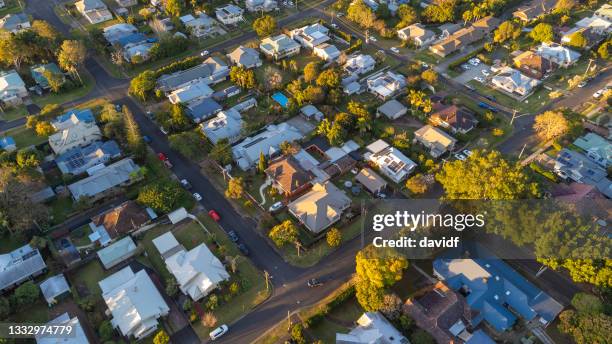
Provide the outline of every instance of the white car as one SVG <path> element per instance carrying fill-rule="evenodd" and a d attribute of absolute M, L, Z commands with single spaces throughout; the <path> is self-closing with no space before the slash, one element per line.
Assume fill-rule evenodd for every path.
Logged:
<path fill-rule="evenodd" d="M 426 69 L 430 67 L 429 66 L 427 63 L 423 62 L 421 62 L 421 66 Z"/>
<path fill-rule="evenodd" d="M 605 89 L 601 89 L 597 91 L 593 94 L 593 97 L 597 99 L 601 97 L 605 91 Z"/>
<path fill-rule="evenodd" d="M 338 27 L 338 25 L 334 23 L 332 23 L 331 26 L 332 28 L 337 29 Z"/>
<path fill-rule="evenodd" d="M 469 64 L 465 63 L 461 65 L 461 67 L 463 70 L 467 70 L 471 69 L 471 66 Z"/>
<path fill-rule="evenodd" d="M 469 63 L 474 66 L 478 66 L 481 62 L 478 58 L 473 58 L 469 60 L 468 59 L 468 63 Z"/>
<path fill-rule="evenodd" d="M 337 13 L 336 17 L 337 16 L 339 18 L 344 16 L 344 13 L 341 12 Z"/>
<path fill-rule="evenodd" d="M 209 333 L 211 334 L 208 335 L 210 336 L 211 340 L 215 340 L 219 338 L 228 332 L 228 326 L 224 324 Z"/>
<path fill-rule="evenodd" d="M 587 82 L 585 81 L 580 82 L 577 86 L 578 88 L 582 88 L 587 85 Z"/>
<path fill-rule="evenodd" d="M 399 53 L 399 49 L 396 47 L 391 47 L 390 50 L 395 53 Z"/>
<path fill-rule="evenodd" d="M 457 160 L 465 161 L 467 158 L 463 154 L 459 153 L 455 153 L 454 156 Z"/>
<path fill-rule="evenodd" d="M 197 200 L 195 201 L 200 201 L 202 200 L 202 196 L 199 193 L 195 192 L 197 193 L 193 193 L 194 200 L 195 199 Z"/>
<path fill-rule="evenodd" d="M 202 51 L 200 54 L 203 58 L 204 57 L 209 55 L 209 51 L 207 50 Z"/>
<path fill-rule="evenodd" d="M 369 40 L 373 42 L 377 42 L 377 39 L 373 36 L 371 36 L 370 38 L 369 36 Z"/>
<path fill-rule="evenodd" d="M 274 203 L 273 205 L 269 207 L 269 212 L 274 212 L 281 209 L 283 207 L 283 203 L 279 201 L 279 202 Z"/>
<path fill-rule="evenodd" d="M 468 157 L 472 156 L 473 152 L 467 149 L 464 149 L 461 153 L 467 157 Z"/>
<path fill-rule="evenodd" d="M 480 72 L 486 77 L 487 77 L 491 74 L 489 70 L 485 69 L 484 69 Z"/>
<path fill-rule="evenodd" d="M 481 83 L 483 83 L 486 81 L 481 77 L 477 76 L 473 78 L 475 80 Z"/>

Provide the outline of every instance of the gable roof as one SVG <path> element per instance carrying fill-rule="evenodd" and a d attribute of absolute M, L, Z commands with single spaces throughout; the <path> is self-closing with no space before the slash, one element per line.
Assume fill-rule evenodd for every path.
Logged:
<path fill-rule="evenodd" d="M 332 224 L 339 220 L 343 210 L 350 206 L 351 200 L 345 193 L 330 182 L 323 183 L 325 184 L 316 183 L 309 192 L 289 204 L 288 208 L 292 214 L 298 218 L 308 229 L 315 233 L 319 233 Z"/>
<path fill-rule="evenodd" d="M 93 112 L 89 109 L 72 109 L 63 114 L 56 117 L 51 123 L 56 130 L 60 130 L 68 128 L 75 125 L 80 122 L 93 123 L 95 122 L 95 118 Z"/>
<path fill-rule="evenodd" d="M 415 137 L 419 140 L 426 143 L 439 147 L 445 150 L 449 147 L 455 144 L 457 140 L 449 135 L 445 133 L 445 132 L 430 125 L 426 125 L 415 131 Z"/>
<path fill-rule="evenodd" d="M 0 290 L 2 290 L 13 285 L 21 282 L 45 269 L 46 265 L 39 251 L 28 244 L 8 253 L 0 254 Z"/>
<path fill-rule="evenodd" d="M 9 31 L 13 31 L 19 28 L 20 24 L 29 23 L 29 18 L 27 14 L 22 12 L 20 13 L 8 14 L 1 18 L 0 19 L 0 28 Z"/>
<path fill-rule="evenodd" d="M 604 138 L 594 133 L 588 133 L 583 136 L 578 138 L 574 141 L 574 145 L 586 151 L 588 157 L 595 161 L 599 165 L 606 168 L 612 164 L 612 143 Z"/>
<path fill-rule="evenodd" d="M 51 277 L 42 282 L 39 286 L 44 297 L 48 304 L 51 305 L 55 303 L 57 297 L 65 293 L 70 293 L 70 287 L 68 283 L 63 274 L 59 274 Z"/>
<path fill-rule="evenodd" d="M 113 238 L 129 233 L 139 228 L 150 220 L 150 217 L 143 207 L 131 200 L 125 202 L 118 206 L 106 212 L 93 217 L 91 220 L 97 226 L 103 226 L 112 239 Z"/>
<path fill-rule="evenodd" d="M 434 122 L 437 121 L 443 121 L 456 130 L 463 130 L 467 131 L 471 129 L 476 126 L 477 122 L 476 118 L 470 111 L 465 108 L 454 105 L 447 106 L 442 105 L 436 109 L 434 106 L 434 112 L 431 116 L 431 118 Z"/>
<path fill-rule="evenodd" d="M 37 84 L 41 87 L 45 88 L 49 87 L 49 83 L 45 75 L 44 75 L 47 71 L 53 74 L 57 74 L 63 76 L 63 74 L 59 68 L 56 63 L 51 63 L 33 66 L 30 69 L 32 77 Z"/>
<path fill-rule="evenodd" d="M 132 159 L 126 158 L 108 166 L 96 172 L 92 175 L 67 186 L 74 199 L 78 200 L 81 196 L 94 196 L 109 189 L 122 184 L 130 180 L 130 175 L 139 169 L 138 165 L 134 163 Z"/>
<path fill-rule="evenodd" d="M 313 180 L 312 174 L 302 169 L 296 159 L 291 156 L 284 156 L 271 162 L 265 172 L 267 176 L 275 181 L 287 194 L 291 194 L 305 186 Z"/>
<path fill-rule="evenodd" d="M 387 183 L 384 179 L 369 168 L 365 167 L 359 171 L 359 173 L 355 176 L 355 180 L 363 185 L 367 189 L 371 192 L 374 193 L 378 192 L 382 189 L 386 187 Z"/>
<path fill-rule="evenodd" d="M 409 37 L 423 41 L 426 41 L 436 36 L 433 31 L 426 29 L 423 25 L 419 23 L 415 23 L 399 30 L 397 34 L 402 33 Z"/>
<path fill-rule="evenodd" d="M 229 55 L 228 53 L 228 58 L 234 63 L 247 67 L 251 67 L 261 63 L 261 59 L 260 59 L 259 54 L 255 49 L 251 48 L 245 47 L 241 45 L 237 48 L 233 50 Z"/>
<path fill-rule="evenodd" d="M 522 7 L 521 5 L 514 13 L 513 11 L 513 16 L 525 21 L 530 21 L 538 17 L 551 11 L 557 4 L 558 0 L 533 0 Z"/>
<path fill-rule="evenodd" d="M 109 269 L 132 255 L 136 251 L 137 247 L 135 243 L 130 236 L 125 236 L 125 237 L 96 252 L 97 255 L 103 265 L 107 269 Z"/>
<path fill-rule="evenodd" d="M 75 147 L 55 157 L 55 162 L 62 173 L 75 175 L 83 173 L 88 169 L 98 164 L 107 162 L 114 158 L 119 157 L 121 153 L 119 146 L 114 140 L 104 142 L 96 141 L 84 147 Z"/>
<path fill-rule="evenodd" d="M 191 81 L 203 78 L 211 78 L 215 79 L 218 77 L 224 77 L 228 75 L 229 71 L 227 68 L 227 64 L 217 57 L 209 57 L 201 64 L 186 70 L 180 71 L 170 74 L 165 74 L 158 78 L 157 82 L 158 88 L 166 92 L 171 91 Z"/>

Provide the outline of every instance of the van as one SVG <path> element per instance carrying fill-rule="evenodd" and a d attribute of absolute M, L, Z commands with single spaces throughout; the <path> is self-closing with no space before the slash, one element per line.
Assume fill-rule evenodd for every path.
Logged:
<path fill-rule="evenodd" d="M 211 340 L 215 340 L 219 338 L 225 334 L 228 330 L 228 326 L 224 324 L 210 332 L 209 337 L 210 335 Z"/>

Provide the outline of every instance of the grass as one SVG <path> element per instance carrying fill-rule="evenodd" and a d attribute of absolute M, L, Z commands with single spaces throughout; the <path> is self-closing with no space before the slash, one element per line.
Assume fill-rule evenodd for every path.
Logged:
<path fill-rule="evenodd" d="M 81 98 L 90 93 L 93 89 L 95 85 L 95 81 L 91 75 L 87 72 L 82 73 L 83 85 L 66 91 L 61 91 L 58 93 L 51 93 L 41 96 L 33 96 L 32 99 L 35 104 L 42 108 L 44 106 L 48 104 L 64 104 L 73 101 L 77 100 Z"/>
<path fill-rule="evenodd" d="M 8 14 L 18 13 L 22 11 L 22 10 L 17 0 L 4 0 L 5 6 L 4 8 L 0 9 L 0 17 L 2 17 Z"/>
<path fill-rule="evenodd" d="M 84 225 L 75 230 L 71 232 L 70 233 L 70 238 L 73 244 L 78 247 L 82 246 L 86 246 L 91 244 L 91 242 L 88 237 L 89 233 L 90 235 L 90 230 L 89 225 Z"/>
<path fill-rule="evenodd" d="M 25 241 L 25 239 L 24 238 L 17 234 L 12 234 L 14 235 L 7 235 L 0 237 L 0 253 L 7 253 L 18 248 L 23 246 Z"/>
<path fill-rule="evenodd" d="M 70 283 L 78 289 L 79 285 L 85 286 L 89 291 L 90 295 L 101 295 L 101 289 L 97 283 L 107 277 L 110 273 L 104 271 L 104 269 L 99 261 L 96 259 L 82 266 L 76 271 L 71 274 L 72 279 Z"/>
<path fill-rule="evenodd" d="M 496 102 L 509 108 L 517 110 L 524 113 L 537 113 L 538 111 L 549 99 L 548 95 L 549 91 L 541 87 L 537 90 L 524 101 L 519 101 L 491 87 L 486 86 L 476 81 L 472 80 L 468 83 L 475 88 L 481 94 L 495 97 Z"/>
<path fill-rule="evenodd" d="M 40 298 L 38 302 L 24 307 L 25 308 L 20 308 L 20 311 L 10 316 L 9 319 L 11 322 L 18 323 L 46 323 L 50 320 L 49 313 L 49 308 L 47 304 L 42 301 L 44 299 Z"/>
<path fill-rule="evenodd" d="M 52 219 L 52 223 L 58 224 L 64 222 L 70 215 L 74 213 L 73 204 L 71 197 L 58 197 L 50 203 Z"/>
<path fill-rule="evenodd" d="M 364 311 L 357 301 L 355 297 L 352 297 L 335 308 L 327 314 L 322 322 L 306 330 L 313 337 L 326 343 L 334 343 L 336 333 L 349 333 L 350 328 L 345 325 L 354 323 L 363 313 Z"/>
<path fill-rule="evenodd" d="M 23 126 L 9 130 L 4 133 L 5 136 L 11 136 L 15 141 L 17 148 L 24 148 L 40 144 L 46 142 L 49 138 L 42 136 L 38 136 L 33 129 L 29 129 Z"/>
<path fill-rule="evenodd" d="M 1 118 L 6 121 L 11 121 L 24 117 L 28 115 L 28 111 L 24 105 L 20 105 L 20 106 L 8 109 L 9 110 L 4 111 L 0 114 L 0 118 Z"/>

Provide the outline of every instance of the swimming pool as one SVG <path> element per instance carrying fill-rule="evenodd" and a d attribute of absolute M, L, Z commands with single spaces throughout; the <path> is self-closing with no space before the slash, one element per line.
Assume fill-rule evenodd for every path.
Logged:
<path fill-rule="evenodd" d="M 277 92 L 272 95 L 272 98 L 284 108 L 287 108 L 288 98 L 281 92 Z"/>

